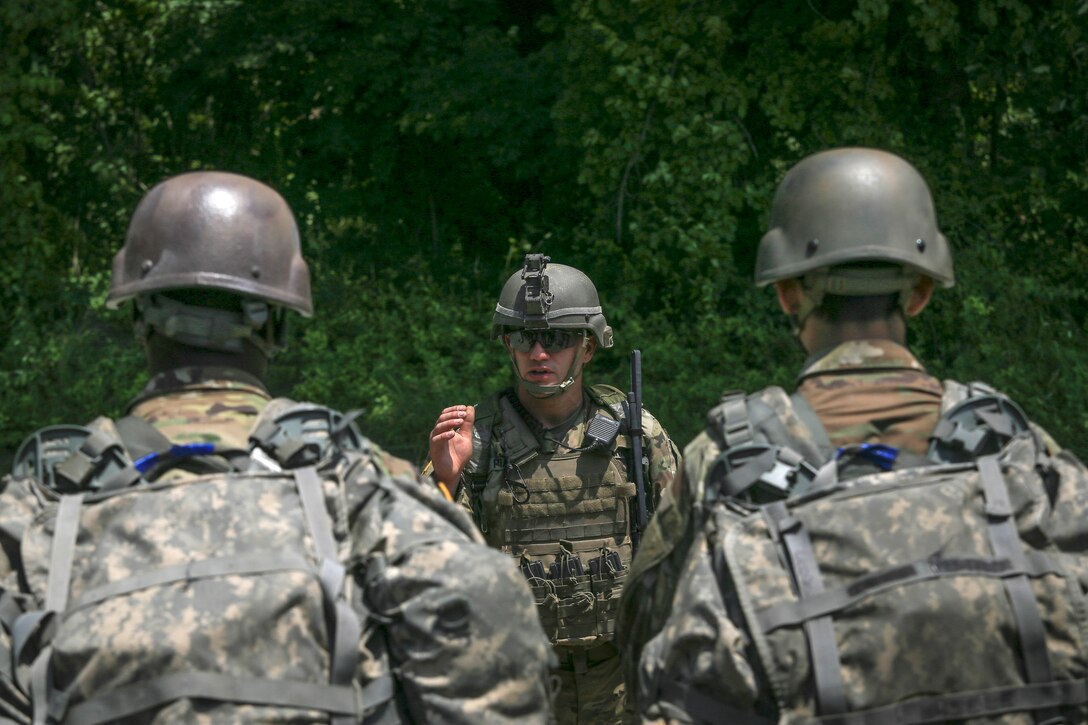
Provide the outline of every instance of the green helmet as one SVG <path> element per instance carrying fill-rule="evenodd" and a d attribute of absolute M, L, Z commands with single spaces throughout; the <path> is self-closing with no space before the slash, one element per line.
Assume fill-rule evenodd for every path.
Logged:
<path fill-rule="evenodd" d="M 759 245 L 755 276 L 759 287 L 784 279 L 802 278 L 815 307 L 825 293 L 848 296 L 900 293 L 904 305 L 919 276 L 929 277 L 944 288 L 954 285 L 953 265 L 948 241 L 938 228 L 933 200 L 925 180 L 911 164 L 890 152 L 865 148 L 841 148 L 817 153 L 802 160 L 785 175 L 774 197 L 769 228 Z"/>
<path fill-rule="evenodd" d="M 114 259 L 107 304 L 112 309 L 135 297 L 139 330 L 146 334 L 152 330 L 189 345 L 236 352 L 247 338 L 269 354 L 284 343 L 283 307 L 310 317 L 312 313 L 309 270 L 301 255 L 298 230 L 292 212 L 283 198 L 271 188 L 246 176 L 220 172 L 194 172 L 176 176 L 158 184 L 145 195 L 134 212 L 123 246 Z M 183 303 L 169 293 L 185 290 L 216 290 L 238 296 L 240 308 L 228 310 Z"/>
<path fill-rule="evenodd" d="M 522 270 L 511 275 L 505 283 L 493 315 L 491 335 L 492 340 L 513 329 L 585 329 L 593 332 L 601 348 L 610 348 L 613 344 L 613 333 L 603 314 L 596 288 L 587 275 L 572 267 L 560 264 L 550 264 L 550 258 L 542 254 L 526 254 Z"/>
<path fill-rule="evenodd" d="M 521 271 L 510 276 L 504 286 L 493 315 L 491 335 L 492 340 L 515 330 L 584 330 L 593 334 L 602 348 L 610 348 L 613 344 L 613 333 L 604 316 L 595 286 L 585 274 L 572 267 L 559 264 L 549 264 L 550 258 L 542 254 L 527 254 Z M 587 343 L 585 336 L 562 382 L 554 385 L 540 385 L 522 377 L 512 351 L 510 359 L 515 375 L 526 390 L 536 397 L 550 397 L 559 394 L 571 386 L 580 375 Z"/>

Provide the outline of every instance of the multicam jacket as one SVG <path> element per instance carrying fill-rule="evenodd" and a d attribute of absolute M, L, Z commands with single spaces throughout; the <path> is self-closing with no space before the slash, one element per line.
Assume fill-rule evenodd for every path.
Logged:
<path fill-rule="evenodd" d="M 357 648 L 364 651 L 358 670 L 363 683 L 380 672 L 395 672 L 395 693 L 379 711 L 367 711 L 367 719 L 449 723 L 546 723 L 549 715 L 546 669 L 550 649 L 521 576 L 507 558 L 485 546 L 468 517 L 415 478 L 391 478 L 382 471 L 412 469 L 370 445 L 368 455 L 336 475 L 347 486 L 340 495 L 347 518 L 333 522 L 339 555 L 369 611 Z M 156 376 L 133 404 L 130 413 L 149 423 L 173 443 L 210 443 L 228 459 L 234 450 L 244 450 L 261 412 L 286 401 L 272 401 L 260 382 L 237 370 L 187 368 Z M 6 477 L 0 500 L 0 526 L 3 621 L 0 643 L 9 652 L 14 615 L 43 607 L 38 585 L 49 572 L 37 566 L 25 571 L 23 565 L 42 561 L 43 529 L 31 519 L 54 504 L 32 479 Z M 97 640 L 123 637 L 131 648 L 133 632 L 168 632 L 177 643 L 171 658 L 209 654 L 214 662 L 230 662 L 230 652 L 216 653 L 196 622 L 193 641 L 187 641 L 183 625 L 198 612 L 124 609 L 142 598 L 115 599 L 112 620 L 121 630 L 95 633 Z M 244 530 L 248 523 L 227 511 L 217 511 L 216 479 L 179 467 L 155 482 L 171 498 L 176 516 L 204 511 L 217 532 Z M 269 676 L 290 672 L 309 650 L 304 640 L 311 635 L 284 620 L 283 627 L 265 633 L 269 664 L 248 663 Z M 28 672 L 1 668 L 0 673 L 0 715 L 29 723 Z M 196 718 L 200 700 L 182 697 L 158 709 L 144 712 L 139 722 L 165 722 Z M 232 721 L 271 721 L 284 716 L 266 708 L 241 705 L 224 714 Z M 199 501 L 176 497 L 189 487 L 210 493 Z M 280 505 L 273 499 L 255 501 L 255 512 Z M 327 720 L 320 712 L 295 711 L 295 721 L 302 717 Z M 146 533 L 159 539 L 170 534 L 169 518 L 160 531 Z M 98 660 L 96 677 L 109 676 L 106 660 Z M 154 624 L 160 616 L 182 617 L 178 622 Z M 100 419 L 93 428 L 109 432 L 108 420 Z M 251 479 L 268 473 L 242 474 Z M 233 630 L 244 634 L 244 622 Z M 332 490 L 324 483 L 326 499 Z"/>
<path fill-rule="evenodd" d="M 583 404 L 566 430 L 544 431 L 520 405 L 512 389 L 493 396 L 477 407 L 473 455 L 463 475 L 460 499 L 471 512 L 489 544 L 515 557 L 533 587 L 545 628 L 554 643 L 579 647 L 592 647 L 612 640 L 615 607 L 631 558 L 631 501 L 636 493 L 631 474 L 631 445 L 625 418 L 624 394 L 618 390 L 604 385 L 588 388 Z M 679 453 L 657 420 L 643 408 L 645 479 L 652 488 L 650 497 L 672 486 L 679 467 Z M 586 432 L 596 415 L 620 423 L 612 441 L 587 449 Z"/>
<path fill-rule="evenodd" d="M 928 439 L 940 415 L 943 387 L 940 380 L 928 374 L 919 361 L 905 348 L 889 340 L 849 341 L 811 357 L 798 377 L 797 391 L 812 407 L 835 447 L 859 443 L 881 443 L 917 454 L 924 454 L 928 445 Z M 722 451 L 718 443 L 704 430 L 684 450 L 684 480 L 698 488 L 705 479 L 709 467 Z M 777 412 L 789 407 L 789 400 L 776 393 L 777 388 L 770 388 L 760 394 L 761 399 Z M 790 432 L 811 438 L 811 434 L 805 426 L 798 426 Z"/>
<path fill-rule="evenodd" d="M 1077 721 L 1084 717 L 1086 659 L 1066 644 L 1084 640 L 1084 595 L 1088 588 L 1088 559 L 1082 554 L 1088 535 L 1088 470 L 1033 424 L 1031 436 L 1017 438 L 987 467 L 966 463 L 943 474 L 920 468 L 868 475 L 766 513 L 727 503 L 704 504 L 703 483 L 723 449 L 714 436 L 703 433 L 686 448 L 680 504 L 662 505 L 652 534 L 658 543 L 640 553 L 623 599 L 620 635 L 626 656 L 639 656 L 638 666 L 628 669 L 629 688 L 637 690 L 642 722 L 807 722 L 815 715 L 836 714 L 816 704 L 833 686 L 812 681 L 817 652 L 833 652 L 837 633 L 842 656 L 824 669 L 845 679 L 836 686 L 849 694 L 839 722 L 852 722 L 850 709 L 897 703 L 885 716 L 915 721 L 928 706 L 930 718 L 960 719 L 970 708 L 985 709 L 1003 722 L 1031 722 L 1015 641 L 1041 617 L 1042 676 L 1028 672 L 1027 682 L 1054 679 L 1055 702 L 1079 705 Z M 969 386 L 939 383 L 902 347 L 886 341 L 847 342 L 807 363 L 797 390 L 816 413 L 835 446 L 892 442 L 898 449 L 922 454 L 935 425 Z M 792 613 L 804 600 L 782 575 L 782 552 L 772 544 L 794 535 L 810 526 L 817 566 L 803 576 L 823 578 L 826 618 Z M 747 398 L 768 411 L 799 449 L 820 447 L 787 394 L 776 387 Z M 971 610 L 970 602 L 989 619 L 950 623 L 943 641 L 1000 625 L 1002 634 L 968 644 L 933 648 L 932 609 L 952 617 Z M 994 574 L 1018 560 L 1020 548 L 1048 564 L 1030 579 L 1039 602 Z M 813 649 L 811 629 L 834 620 L 826 635 L 831 646 Z M 993 689 L 992 702 L 983 697 L 941 698 L 945 692 Z M 930 654 L 905 656 L 914 642 L 930 641 Z M 639 573 L 651 569 L 657 586 L 639 587 Z M 900 526 L 896 517 L 909 510 L 910 526 Z M 802 618 L 805 633 L 786 624 Z M 931 687 L 944 676 L 948 690 Z M 1010 627 L 1009 604 L 1017 613 Z M 883 587 L 892 599 L 880 600 Z"/>

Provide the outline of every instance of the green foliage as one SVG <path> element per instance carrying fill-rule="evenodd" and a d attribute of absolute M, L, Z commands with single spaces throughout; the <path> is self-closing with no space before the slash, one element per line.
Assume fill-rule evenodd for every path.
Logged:
<path fill-rule="evenodd" d="M 933 187 L 943 228 L 956 252 L 958 285 L 940 295 L 912 327 L 912 343 L 937 375 L 991 381 L 1011 393 L 1058 438 L 1079 451 L 1088 416 L 1085 296 L 1088 261 L 1088 5 L 1082 0 L 788 0 L 784 2 L 439 0 L 244 2 L 212 0 L 8 0 L 0 7 L 0 239 L 7 263 L 0 270 L 0 380 L 7 394 L 0 415 L 0 449 L 12 450 L 26 432 L 40 425 L 119 413 L 140 382 L 141 354 L 131 342 L 126 313 L 103 309 L 110 264 L 138 198 L 161 178 L 192 168 L 222 168 L 252 175 L 280 189 L 296 211 L 314 273 L 318 316 L 294 328 L 291 347 L 272 374 L 275 392 L 365 409 L 364 427 L 391 450 L 418 459 L 437 410 L 451 402 L 471 402 L 510 380 L 505 355 L 486 335 L 494 297 L 524 251 L 535 248 L 586 270 L 598 282 L 618 347 L 593 361 L 591 379 L 623 384 L 629 347 L 644 349 L 647 403 L 682 444 L 702 427 L 704 412 L 724 389 L 790 383 L 802 356 L 769 292 L 752 289 L 751 270 L 773 191 L 784 170 L 809 152 L 853 143 L 888 148 L 915 162 Z"/>

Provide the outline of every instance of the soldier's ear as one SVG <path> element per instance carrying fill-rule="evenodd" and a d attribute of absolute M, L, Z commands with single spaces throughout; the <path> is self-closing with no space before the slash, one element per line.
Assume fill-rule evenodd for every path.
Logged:
<path fill-rule="evenodd" d="M 585 348 L 583 354 L 583 364 L 587 363 L 592 359 L 597 347 L 597 341 L 594 335 L 590 334 L 585 337 Z"/>
<path fill-rule="evenodd" d="M 922 276 L 911 292 L 911 296 L 904 312 L 908 318 L 915 316 L 921 312 L 928 304 L 932 296 L 934 288 L 934 282 L 932 278 Z"/>
<path fill-rule="evenodd" d="M 785 314 L 790 316 L 799 315 L 804 296 L 803 288 L 800 279 L 787 279 L 774 282 L 775 289 L 780 307 Z"/>

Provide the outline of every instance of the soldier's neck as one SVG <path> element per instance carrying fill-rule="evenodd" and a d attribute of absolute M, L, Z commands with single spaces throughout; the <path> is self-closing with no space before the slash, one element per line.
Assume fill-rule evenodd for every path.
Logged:
<path fill-rule="evenodd" d="M 543 398 L 534 396 L 527 392 L 521 385 L 517 386 L 516 393 L 518 400 L 527 412 L 545 429 L 553 428 L 565 422 L 573 416 L 575 412 L 581 408 L 583 400 L 583 388 L 580 376 L 563 392 L 555 396 Z"/>
<path fill-rule="evenodd" d="M 242 353 L 230 353 L 193 347 L 153 334 L 147 342 L 146 349 L 150 373 L 153 375 L 185 367 L 231 367 L 246 372 L 263 382 L 267 373 L 268 358 L 253 346 L 247 345 Z"/>
<path fill-rule="evenodd" d="M 810 354 L 814 351 L 831 349 L 844 342 L 860 340 L 888 340 L 906 346 L 906 328 L 904 320 L 898 315 L 886 320 L 861 322 L 845 322 L 833 323 L 813 315 L 808 318 L 799 334 L 799 338 L 805 350 Z"/>

